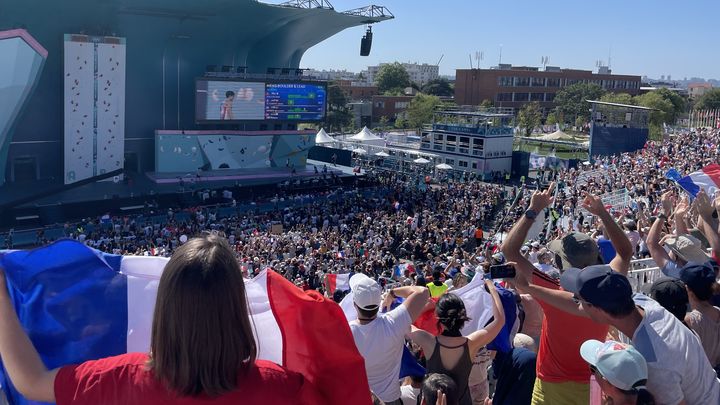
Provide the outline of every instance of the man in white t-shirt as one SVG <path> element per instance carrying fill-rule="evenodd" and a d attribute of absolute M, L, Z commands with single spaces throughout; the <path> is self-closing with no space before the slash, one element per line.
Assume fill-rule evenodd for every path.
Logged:
<path fill-rule="evenodd" d="M 720 404 L 720 382 L 711 366 L 697 337 L 675 317 L 649 297 L 633 293 L 628 278 L 605 265 L 595 265 L 580 269 L 566 269 L 559 279 L 564 291 L 543 289 L 538 286 L 533 291 L 542 289 L 536 297 L 570 313 L 586 316 L 597 322 L 611 325 L 627 336 L 631 337 L 633 346 L 646 358 L 648 368 L 647 388 L 653 394 L 658 405 L 673 405 L 682 404 L 693 405 Z"/>
<path fill-rule="evenodd" d="M 388 306 L 395 297 L 405 298 L 403 304 L 389 312 L 378 314 L 383 296 L 381 288 L 377 282 L 363 274 L 357 273 L 350 278 L 349 282 L 358 319 L 349 323 L 356 346 L 364 359 L 369 385 L 372 392 L 387 405 L 402 405 L 399 377 L 405 334 L 409 333 L 412 322 L 422 313 L 429 298 L 429 291 L 426 287 L 409 286 L 390 289 L 382 306 Z"/>

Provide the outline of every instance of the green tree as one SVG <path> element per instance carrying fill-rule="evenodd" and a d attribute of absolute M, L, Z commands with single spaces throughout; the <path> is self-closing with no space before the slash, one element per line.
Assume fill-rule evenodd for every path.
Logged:
<path fill-rule="evenodd" d="M 540 104 L 537 102 L 531 102 L 526 104 L 522 107 L 518 113 L 518 124 L 525 134 L 525 136 L 530 136 L 534 128 L 540 125 L 542 120 L 542 110 Z"/>
<path fill-rule="evenodd" d="M 566 87 L 557 92 L 554 101 L 558 113 L 563 116 L 566 122 L 575 122 L 579 117 L 584 119 L 584 121 L 589 121 L 590 117 L 590 104 L 585 100 L 598 100 L 606 93 L 598 84 L 584 83 L 577 83 Z"/>
<path fill-rule="evenodd" d="M 378 122 L 378 127 L 384 130 L 388 125 L 389 121 L 388 117 L 384 115 L 382 116 L 381 116 Z"/>
<path fill-rule="evenodd" d="M 708 109 L 720 109 L 720 88 L 712 89 L 708 91 L 702 96 L 699 98 L 695 104 L 695 109 L 703 110 Z"/>
<path fill-rule="evenodd" d="M 336 84 L 332 84 L 328 86 L 327 96 L 328 110 L 326 118 L 326 123 L 329 131 L 335 130 L 340 131 L 352 122 L 352 114 L 347 105 L 349 100 L 348 96 L 342 88 Z"/>
<path fill-rule="evenodd" d="M 393 62 L 395 63 L 382 65 L 379 69 L 375 79 L 375 83 L 378 87 L 378 91 L 382 94 L 389 92 L 395 92 L 399 91 L 401 92 L 407 87 L 411 86 L 410 78 L 408 73 L 402 64 L 398 62 Z"/>
<path fill-rule="evenodd" d="M 674 124 L 679 117 L 686 112 L 687 108 L 687 102 L 684 97 L 681 96 L 677 93 L 670 90 L 666 88 L 661 88 L 655 91 L 657 93 L 664 99 L 670 102 L 673 106 L 671 114 L 667 117 L 668 121 L 666 122 Z"/>
<path fill-rule="evenodd" d="M 406 111 L 406 120 L 408 128 L 422 128 L 423 125 L 431 123 L 435 108 L 442 104 L 438 96 L 431 95 L 427 95 L 419 92 L 411 101 Z"/>
<path fill-rule="evenodd" d="M 600 101 L 612 103 L 631 105 L 635 104 L 633 98 L 629 93 L 607 93 L 601 97 Z"/>
<path fill-rule="evenodd" d="M 558 121 L 556 116 L 554 112 L 549 112 L 546 118 L 546 125 L 554 125 L 558 123 Z"/>
<path fill-rule="evenodd" d="M 483 110 L 487 110 L 493 107 L 494 106 L 492 101 L 488 99 L 485 99 L 481 102 L 480 107 Z"/>
<path fill-rule="evenodd" d="M 399 129 L 403 129 L 407 128 L 407 120 L 401 115 L 396 118 L 394 125 L 395 128 Z"/>
<path fill-rule="evenodd" d="M 446 97 L 453 96 L 454 92 L 453 88 L 448 80 L 444 78 L 440 78 L 429 81 L 422 88 L 422 92 L 432 95 L 439 96 L 444 96 Z"/>
<path fill-rule="evenodd" d="M 662 94 L 656 91 L 637 96 L 634 98 L 637 105 L 655 109 L 649 113 L 649 130 L 651 139 L 662 139 L 662 124 L 665 123 L 672 122 L 670 120 L 674 115 L 674 111 L 675 107 L 672 102 L 664 98 Z"/>

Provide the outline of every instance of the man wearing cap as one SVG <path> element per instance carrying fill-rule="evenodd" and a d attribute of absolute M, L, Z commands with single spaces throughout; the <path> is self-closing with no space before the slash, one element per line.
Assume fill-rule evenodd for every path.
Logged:
<path fill-rule="evenodd" d="M 509 262 L 515 262 L 517 275 L 516 286 L 520 292 L 530 294 L 539 301 L 545 315 L 543 321 L 537 360 L 537 377 L 533 393 L 533 404 L 564 405 L 588 405 L 590 372 L 586 364 L 579 355 L 579 350 L 582 343 L 588 339 L 604 340 L 608 331 L 607 325 L 598 323 L 586 318 L 568 313 L 556 307 L 546 299 L 554 299 L 552 295 L 536 295 L 535 287 L 541 286 L 551 291 L 559 291 L 558 281 L 546 275 L 538 270 L 520 254 L 519 250 L 538 213 L 551 205 L 554 182 L 546 191 L 533 194 L 529 207 L 524 216 L 514 226 L 501 249 Z M 594 240 L 587 235 L 574 232 L 567 235 L 562 239 L 551 242 L 548 247 L 555 258 L 554 262 L 560 270 L 575 267 L 583 267 L 601 263 L 598 247 Z M 617 253 L 610 265 L 617 271 L 626 273 L 632 256 L 632 248 L 626 236 L 607 211 L 598 197 L 588 196 L 585 200 L 583 206 L 594 215 L 600 218 L 612 243 L 616 246 Z M 531 283 L 520 283 L 524 279 Z"/>
<path fill-rule="evenodd" d="M 597 322 L 611 325 L 632 339 L 633 346 L 643 355 L 648 365 L 648 388 L 655 396 L 658 404 L 720 404 L 720 383 L 697 337 L 674 316 L 652 299 L 641 294 L 634 295 L 629 280 L 606 265 L 594 265 L 580 269 L 576 268 L 568 269 L 561 275 L 561 285 L 565 291 L 550 290 L 537 286 L 531 289 L 535 295 L 568 312 L 588 317 Z"/>
<path fill-rule="evenodd" d="M 391 289 L 386 297 L 387 301 L 397 297 L 405 298 L 403 303 L 387 313 L 378 314 L 382 298 L 381 288 L 376 281 L 362 274 L 356 274 L 350 278 L 349 282 L 358 319 L 349 323 L 357 347 L 364 360 L 370 388 L 380 400 L 389 405 L 402 405 L 399 377 L 405 334 L 410 332 L 410 326 L 422 312 L 429 299 L 428 289 L 420 286 L 408 286 Z"/>

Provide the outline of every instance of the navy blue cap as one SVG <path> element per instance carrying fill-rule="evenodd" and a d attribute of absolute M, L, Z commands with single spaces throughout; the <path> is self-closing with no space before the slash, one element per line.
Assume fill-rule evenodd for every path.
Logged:
<path fill-rule="evenodd" d="M 717 281 L 714 269 L 711 264 L 708 262 L 703 264 L 691 263 L 686 264 L 680 271 L 680 279 L 692 290 L 699 290 L 707 288 Z"/>
<path fill-rule="evenodd" d="M 573 268 L 565 270 L 560 278 L 560 283 L 563 289 L 578 295 L 583 299 L 594 306 L 604 309 L 611 307 L 615 307 L 618 303 L 625 302 L 632 299 L 633 291 L 628 279 L 623 275 L 617 272 L 613 271 L 609 265 L 592 265 L 583 269 Z"/>

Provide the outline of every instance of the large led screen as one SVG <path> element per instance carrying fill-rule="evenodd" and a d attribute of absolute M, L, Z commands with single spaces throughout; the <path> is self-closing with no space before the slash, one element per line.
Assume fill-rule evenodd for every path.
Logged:
<path fill-rule="evenodd" d="M 270 120 L 293 121 L 318 121 L 324 119 L 325 113 L 325 106 L 326 92 L 325 87 L 317 84 L 293 83 L 268 83 L 266 86 L 265 115 L 265 119 Z"/>
<path fill-rule="evenodd" d="M 324 85 L 316 83 L 272 83 L 209 79 L 203 78 L 196 81 L 196 121 L 200 123 L 213 123 L 269 120 L 270 121 L 286 121 L 307 122 L 322 121 L 325 117 L 326 89 Z"/>
<path fill-rule="evenodd" d="M 196 117 L 198 121 L 226 121 L 259 120 L 264 119 L 265 105 L 265 84 L 260 82 L 247 82 L 212 80 L 197 80 L 196 85 Z"/>

